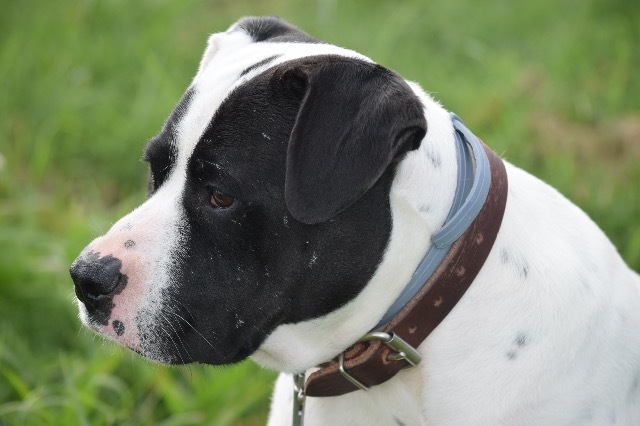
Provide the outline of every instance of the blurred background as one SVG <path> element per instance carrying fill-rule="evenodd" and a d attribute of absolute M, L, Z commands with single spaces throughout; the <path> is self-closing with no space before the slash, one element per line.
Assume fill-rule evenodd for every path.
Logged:
<path fill-rule="evenodd" d="M 84 330 L 78 322 L 68 265 L 88 242 L 145 199 L 146 166 L 139 160 L 144 143 L 158 131 L 194 75 L 209 33 L 223 31 L 242 15 L 277 14 L 323 40 L 359 51 L 421 85 L 448 108 L 462 117 L 473 131 L 508 160 L 551 183 L 591 215 L 607 233 L 631 267 L 640 270 L 640 3 L 634 0 L 542 0 L 522 2 L 507 0 L 466 1 L 288 0 L 252 1 L 225 0 L 153 1 L 102 0 L 2 1 L 0 29 L 0 425 L 257 425 L 265 422 L 273 373 L 261 370 L 250 361 L 228 368 L 194 366 L 177 368 L 155 365 Z"/>

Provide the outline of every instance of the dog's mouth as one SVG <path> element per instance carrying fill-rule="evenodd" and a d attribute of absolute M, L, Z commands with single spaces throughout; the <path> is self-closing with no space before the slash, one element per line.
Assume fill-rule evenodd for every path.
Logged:
<path fill-rule="evenodd" d="M 116 298 L 110 317 L 100 310 L 89 309 L 83 302 L 79 301 L 80 318 L 84 325 L 101 336 L 117 343 L 150 360 L 164 364 L 181 365 L 195 362 L 212 365 L 224 365 L 237 363 L 252 355 L 268 334 L 263 331 L 251 333 L 247 329 L 265 329 L 261 327 L 248 327 L 244 329 L 238 329 L 236 333 L 217 333 L 208 326 L 199 325 L 187 310 L 176 305 L 168 306 L 153 310 L 148 307 L 140 309 L 132 318 L 120 315 L 123 311 Z M 268 321 L 269 325 L 282 323 L 282 315 Z"/>
<path fill-rule="evenodd" d="M 102 337 L 105 337 L 118 343 L 138 353 L 141 353 L 141 347 L 136 325 L 126 320 L 111 316 L 103 310 L 90 309 L 82 302 L 78 300 L 79 310 L 79 316 L 82 323 L 88 328 L 95 332 Z M 116 304 L 111 303 L 114 308 Z"/>

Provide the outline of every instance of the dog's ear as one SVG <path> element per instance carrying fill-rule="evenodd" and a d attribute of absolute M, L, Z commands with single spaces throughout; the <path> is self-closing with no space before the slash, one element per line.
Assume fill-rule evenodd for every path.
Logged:
<path fill-rule="evenodd" d="M 302 99 L 288 147 L 285 184 L 285 201 L 293 217 L 307 225 L 324 222 L 350 205 L 371 188 L 391 163 L 408 151 L 417 149 L 425 135 L 427 126 L 423 106 L 406 82 L 396 74 L 378 65 L 348 58 L 326 57 L 292 65 L 276 74 L 283 87 Z"/>

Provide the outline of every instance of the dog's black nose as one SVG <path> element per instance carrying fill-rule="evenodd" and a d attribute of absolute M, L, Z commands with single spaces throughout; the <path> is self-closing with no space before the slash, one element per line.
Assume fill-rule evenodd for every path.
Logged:
<path fill-rule="evenodd" d="M 126 276 L 120 273 L 122 262 L 117 258 L 110 255 L 101 257 L 96 253 L 89 253 L 88 255 L 80 257 L 74 261 L 70 268 L 70 274 L 74 283 L 76 296 L 89 308 L 97 306 L 100 300 L 107 298 L 114 294 L 120 286 L 126 284 Z"/>

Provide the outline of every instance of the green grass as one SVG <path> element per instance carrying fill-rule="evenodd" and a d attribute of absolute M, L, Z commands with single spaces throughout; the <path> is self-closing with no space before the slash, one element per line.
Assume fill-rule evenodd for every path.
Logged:
<path fill-rule="evenodd" d="M 640 64 L 640 5 L 633 0 L 439 1 L 320 0 L 316 1 L 190 1 L 63 0 L 52 2 L 25 0 L 4 3 L 0 19 L 0 296 L 0 425 L 118 425 L 263 424 L 273 375 L 248 362 L 228 369 L 197 366 L 174 368 L 156 365 L 100 339 L 79 325 L 67 268 L 75 256 L 92 239 L 144 199 L 145 165 L 138 160 L 144 144 L 158 129 L 193 77 L 208 34 L 225 29 L 241 15 L 278 14 L 325 40 L 360 51 L 423 86 L 447 107 L 457 112 L 480 137 L 508 159 L 552 184 L 588 212 L 610 237 L 628 263 L 637 271 L 640 267 L 640 84 L 637 74 Z"/>

